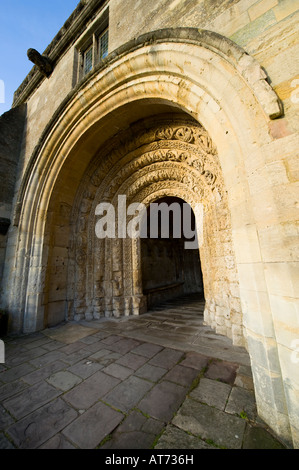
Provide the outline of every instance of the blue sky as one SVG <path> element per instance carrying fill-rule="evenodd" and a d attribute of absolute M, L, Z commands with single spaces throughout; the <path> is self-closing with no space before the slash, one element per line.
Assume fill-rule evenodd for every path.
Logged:
<path fill-rule="evenodd" d="M 78 4 L 80 0 L 50 0 L 46 1 L 38 0 L 0 0 L 0 115 L 7 111 L 11 108 L 13 98 L 13 94 L 22 82 L 33 66 L 27 57 L 27 49 L 32 48 L 37 49 L 41 54 L 43 52 Z M 4 85 L 5 93 L 3 93 L 3 83 Z M 2 103 L 4 97 L 5 103 Z"/>

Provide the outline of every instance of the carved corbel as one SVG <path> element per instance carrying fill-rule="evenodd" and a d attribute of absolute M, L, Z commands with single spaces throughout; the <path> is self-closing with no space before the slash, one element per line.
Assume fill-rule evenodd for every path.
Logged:
<path fill-rule="evenodd" d="M 30 61 L 34 63 L 42 74 L 48 78 L 51 74 L 53 70 L 53 67 L 52 63 L 48 57 L 42 55 L 36 50 L 31 48 L 27 51 L 27 55 Z"/>

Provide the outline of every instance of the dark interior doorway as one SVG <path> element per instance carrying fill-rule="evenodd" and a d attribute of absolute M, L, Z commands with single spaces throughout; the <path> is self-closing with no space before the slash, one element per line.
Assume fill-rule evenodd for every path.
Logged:
<path fill-rule="evenodd" d="M 147 297 L 148 310 L 163 301 L 172 299 L 185 294 L 190 294 L 199 293 L 204 299 L 204 293 L 201 267 L 199 249 L 186 249 L 185 241 L 191 242 L 190 232 L 187 239 L 183 224 L 183 205 L 188 203 L 177 197 L 166 197 L 155 202 L 156 206 L 164 203 L 164 209 L 166 204 L 169 209 L 165 211 L 163 218 L 162 212 L 158 212 L 158 219 L 155 219 L 155 226 L 153 230 L 153 219 L 150 205 L 147 211 L 147 238 L 141 238 L 141 249 L 143 292 Z M 196 225 L 194 213 L 189 205 L 190 215 L 190 230 L 194 233 Z M 173 208 L 180 211 L 181 216 L 180 221 L 177 216 L 178 212 L 174 213 L 171 208 Z M 167 220 L 168 227 L 164 227 Z M 168 213 L 167 217 L 164 215 Z"/>

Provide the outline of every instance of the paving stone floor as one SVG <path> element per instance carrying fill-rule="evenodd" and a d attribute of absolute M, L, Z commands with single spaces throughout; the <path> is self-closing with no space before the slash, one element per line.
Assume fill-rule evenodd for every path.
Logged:
<path fill-rule="evenodd" d="M 143 316 L 119 320 L 105 320 L 65 324 L 28 336 L 4 338 L 6 365 L 0 365 L 0 449 L 237 449 L 278 449 L 284 447 L 257 416 L 249 358 L 245 349 L 233 346 L 228 338 L 218 335 L 203 323 L 203 302 L 195 295 L 164 304 Z"/>

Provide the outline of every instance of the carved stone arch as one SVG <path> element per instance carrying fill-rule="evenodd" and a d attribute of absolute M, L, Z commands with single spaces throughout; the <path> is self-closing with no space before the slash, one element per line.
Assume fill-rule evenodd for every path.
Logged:
<path fill-rule="evenodd" d="M 217 152 L 207 131 L 199 124 L 189 118 L 178 117 L 171 119 L 164 117 L 159 122 L 152 120 L 143 123 L 145 132 L 138 131 L 140 123 L 133 125 L 126 136 L 123 132 L 106 145 L 94 158 L 89 167 L 78 191 L 72 215 L 77 221 L 74 226 L 75 252 L 75 270 L 71 284 L 72 293 L 75 289 L 74 297 L 69 314 L 69 318 L 82 319 L 98 318 L 103 315 L 117 317 L 122 315 L 137 314 L 146 309 L 140 282 L 140 248 L 138 241 L 126 239 L 122 240 L 97 240 L 95 234 L 95 210 L 99 202 L 110 202 L 117 210 L 118 196 L 125 196 L 127 204 L 137 202 L 148 205 L 162 195 L 166 196 L 175 195 L 190 204 L 192 208 L 198 203 L 203 204 L 205 213 L 209 216 L 210 221 L 205 230 L 217 236 L 217 208 L 227 204 L 223 180 Z M 207 267 L 204 272 L 207 289 L 207 303 L 206 316 L 212 323 L 215 316 L 213 308 L 215 290 Z M 204 247 L 202 252 L 209 251 L 209 247 Z M 116 235 L 118 230 L 116 219 Z"/>

